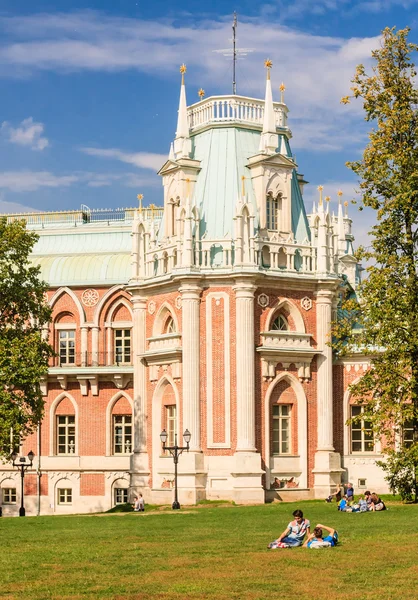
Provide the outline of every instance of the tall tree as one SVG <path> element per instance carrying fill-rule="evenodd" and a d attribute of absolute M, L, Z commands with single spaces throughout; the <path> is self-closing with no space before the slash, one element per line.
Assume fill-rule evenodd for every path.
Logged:
<path fill-rule="evenodd" d="M 31 264 L 29 256 L 38 237 L 35 233 L 27 231 L 23 221 L 15 221 L 8 224 L 6 218 L 0 218 L 0 457 L 9 458 L 11 449 L 19 447 L 19 442 L 34 430 L 42 417 L 44 403 L 41 392 L 41 378 L 47 373 L 49 357 L 53 354 L 52 349 L 42 336 L 42 329 L 50 320 L 50 308 L 46 305 L 44 295 L 47 289 L 47 284 L 39 280 L 39 268 Z"/>
<path fill-rule="evenodd" d="M 342 317 L 334 329 L 334 347 L 338 354 L 364 352 L 371 357 L 371 367 L 360 381 L 350 387 L 355 400 L 364 407 L 364 418 L 372 423 L 375 435 L 382 440 L 386 459 L 382 464 L 392 489 L 417 500 L 418 432 L 418 92 L 415 86 L 416 69 L 413 62 L 418 46 L 408 41 L 409 29 L 386 28 L 382 33 L 381 47 L 372 52 L 373 62 L 371 73 L 367 74 L 364 65 L 358 65 L 351 87 L 352 95 L 343 98 L 341 103 L 348 104 L 352 97 L 362 99 L 366 122 L 372 123 L 369 140 L 361 159 L 346 165 L 358 175 L 363 205 L 375 210 L 376 222 L 371 231 L 371 245 L 367 250 L 360 249 L 359 258 L 368 261 L 367 275 L 360 287 L 357 298 L 347 299 L 343 305 Z"/>

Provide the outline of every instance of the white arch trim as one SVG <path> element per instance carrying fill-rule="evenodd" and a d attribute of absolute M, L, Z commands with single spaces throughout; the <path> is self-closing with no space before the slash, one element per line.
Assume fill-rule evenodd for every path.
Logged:
<path fill-rule="evenodd" d="M 301 473 L 299 480 L 299 487 L 303 489 L 308 487 L 308 460 L 307 429 L 307 402 L 305 393 L 303 387 L 298 379 L 291 373 L 286 372 L 278 374 L 268 387 L 265 398 L 265 412 L 264 416 L 265 426 L 265 441 L 266 463 L 266 486 L 270 480 L 271 465 L 270 422 L 271 416 L 270 403 L 272 394 L 274 389 L 278 383 L 284 380 L 290 384 L 297 398 L 297 406 L 298 428 L 297 434 L 298 438 L 298 445 L 299 465 Z"/>
<path fill-rule="evenodd" d="M 152 471 L 155 475 L 158 482 L 158 473 L 161 472 L 161 468 L 167 469 L 167 463 L 165 458 L 161 458 L 161 443 L 160 439 L 161 427 L 162 397 L 166 386 L 169 385 L 173 388 L 177 407 L 177 431 L 180 432 L 180 400 L 178 388 L 170 375 L 164 374 L 158 382 L 154 391 L 152 402 Z"/>
<path fill-rule="evenodd" d="M 75 418 L 75 446 L 74 457 L 79 455 L 78 447 L 79 448 L 78 442 L 79 436 L 79 413 L 78 406 L 74 398 L 67 392 L 63 392 L 58 395 L 52 403 L 49 411 L 50 423 L 49 440 L 50 438 L 49 456 L 56 456 L 56 424 L 55 413 L 58 406 L 60 402 L 64 399 L 69 399 L 72 404 L 74 408 Z"/>
<path fill-rule="evenodd" d="M 112 296 L 116 291 L 125 289 L 123 285 L 118 284 L 110 288 L 104 295 L 100 301 L 97 305 L 94 313 L 93 320 L 94 326 L 98 327 L 99 325 L 99 320 L 101 312 L 105 303 L 106 303 L 110 296 Z"/>
<path fill-rule="evenodd" d="M 132 416 L 132 428 L 134 427 L 133 418 L 133 400 L 127 393 L 123 391 L 119 391 L 111 398 L 107 405 L 106 410 L 106 456 L 111 456 L 112 452 L 112 412 L 114 406 L 120 398 L 126 398 L 131 406 Z"/>
<path fill-rule="evenodd" d="M 301 313 L 299 309 L 288 299 L 285 298 L 278 301 L 274 307 L 269 311 L 266 322 L 266 331 L 270 331 L 273 321 L 275 314 L 281 309 L 286 309 L 289 313 L 293 320 L 295 324 L 296 330 L 299 333 L 306 333 L 304 321 Z"/>
<path fill-rule="evenodd" d="M 75 304 L 77 308 L 79 315 L 80 321 L 80 325 L 83 325 L 86 321 L 85 313 L 82 305 L 80 301 L 75 294 L 70 288 L 66 287 L 61 287 L 54 294 L 49 301 L 49 304 L 52 308 L 62 295 L 66 293 L 71 297 Z"/>
<path fill-rule="evenodd" d="M 115 303 L 111 305 L 109 312 L 109 317 L 107 321 L 113 322 L 114 315 L 118 308 L 123 305 L 127 308 L 131 316 L 131 320 L 133 319 L 132 310 L 130 304 L 126 298 L 122 297 L 115 300 Z"/>
<path fill-rule="evenodd" d="M 179 333 L 179 325 L 177 316 L 173 306 L 169 302 L 165 301 L 161 306 L 156 315 L 153 326 L 153 330 L 152 335 L 157 336 L 162 335 L 162 329 L 164 317 L 165 313 L 168 311 L 173 319 L 176 329 L 176 333 Z"/>
<path fill-rule="evenodd" d="M 278 194 L 285 196 L 285 187 L 284 183 L 282 179 L 278 173 L 274 173 L 268 182 L 266 189 L 266 195 L 272 192 L 273 197 L 276 198 Z"/>

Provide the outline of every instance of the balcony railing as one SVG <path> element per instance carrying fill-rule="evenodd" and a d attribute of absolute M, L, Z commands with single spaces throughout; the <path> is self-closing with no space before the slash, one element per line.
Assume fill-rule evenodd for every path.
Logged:
<path fill-rule="evenodd" d="M 187 109 L 190 129 L 195 130 L 210 124 L 237 122 L 241 124 L 247 124 L 251 126 L 262 127 L 264 115 L 264 101 L 248 97 L 234 95 L 232 96 L 213 96 L 192 105 Z M 287 128 L 287 108 L 285 104 L 274 102 L 274 109 L 276 128 Z"/>
<path fill-rule="evenodd" d="M 80 352 L 72 354 L 67 354 L 67 356 L 56 356 L 51 358 L 49 364 L 50 367 L 63 367 L 68 368 L 75 367 L 104 367 L 108 366 L 115 367 L 133 366 L 133 352 L 120 354 L 113 351 L 109 352 Z"/>
<path fill-rule="evenodd" d="M 270 331 L 268 332 L 262 332 L 261 335 L 263 347 L 273 348 L 300 349 L 311 349 L 311 335 L 307 334 L 290 331 Z"/>

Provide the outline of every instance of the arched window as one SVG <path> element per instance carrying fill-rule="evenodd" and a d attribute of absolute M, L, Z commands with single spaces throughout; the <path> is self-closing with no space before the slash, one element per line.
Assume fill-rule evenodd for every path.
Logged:
<path fill-rule="evenodd" d="M 266 223 L 267 229 L 272 230 L 277 230 L 278 218 L 278 199 L 273 197 L 273 193 L 269 192 L 266 199 Z"/>
<path fill-rule="evenodd" d="M 285 317 L 282 314 L 278 314 L 274 319 L 272 323 L 271 330 L 272 331 L 287 331 L 289 328 L 288 323 Z"/>
<path fill-rule="evenodd" d="M 170 314 L 167 319 L 164 325 L 163 332 L 163 333 L 168 334 L 176 333 L 176 329 L 174 320 L 172 316 Z"/>

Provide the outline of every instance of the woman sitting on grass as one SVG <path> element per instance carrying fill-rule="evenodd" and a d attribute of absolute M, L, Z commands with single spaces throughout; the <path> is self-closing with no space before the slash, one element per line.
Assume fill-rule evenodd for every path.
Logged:
<path fill-rule="evenodd" d="M 310 521 L 303 518 L 303 512 L 300 510 L 296 510 L 292 513 L 295 519 L 289 523 L 284 532 L 280 535 L 278 539 L 272 542 L 268 546 L 269 549 L 286 548 L 301 546 L 306 533 L 310 535 Z"/>
<path fill-rule="evenodd" d="M 383 501 L 373 492 L 370 497 L 371 503 L 370 501 L 370 506 L 369 510 L 372 511 L 379 511 L 386 510 L 386 507 Z"/>

